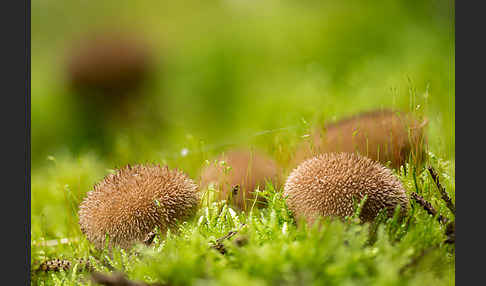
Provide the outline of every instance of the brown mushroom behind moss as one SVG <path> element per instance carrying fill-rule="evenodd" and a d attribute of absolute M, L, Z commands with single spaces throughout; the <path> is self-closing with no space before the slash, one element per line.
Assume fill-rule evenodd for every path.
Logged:
<path fill-rule="evenodd" d="M 204 168 L 201 173 L 201 187 L 205 188 L 211 183 L 215 183 L 216 187 L 219 191 L 218 198 L 222 200 L 230 199 L 233 204 L 241 210 L 249 210 L 255 201 L 254 190 L 258 187 L 263 191 L 266 181 L 272 182 L 274 186 L 278 186 L 279 167 L 273 159 L 258 151 L 240 149 L 228 152 L 218 158 L 218 162 L 224 162 L 224 164 L 212 164 Z M 256 202 L 256 206 L 260 207 L 264 206 L 264 199 L 259 196 Z"/>
<path fill-rule="evenodd" d="M 292 165 L 297 165 L 306 159 L 310 158 L 318 154 L 330 152 L 343 152 L 352 153 L 356 152 L 379 162 L 386 163 L 390 161 L 392 167 L 397 168 L 407 162 L 410 155 L 413 162 L 418 163 L 422 162 L 425 156 L 424 153 L 426 141 L 424 128 L 424 124 L 420 122 L 410 114 L 401 114 L 397 112 L 389 110 L 375 110 L 377 111 L 366 112 L 325 126 L 324 130 L 316 129 L 311 136 L 311 142 L 305 142 L 298 148 Z"/>
<path fill-rule="evenodd" d="M 199 201 L 196 184 L 183 173 L 177 170 L 170 170 L 166 167 L 147 165 L 135 165 L 122 168 L 107 176 L 99 183 L 94 186 L 94 190 L 88 192 L 87 196 L 81 204 L 79 210 L 79 223 L 82 231 L 96 247 L 103 248 L 105 243 L 105 236 L 109 236 L 110 246 L 116 245 L 125 248 L 130 247 L 133 243 L 142 241 L 155 227 L 159 227 L 162 233 L 176 225 L 176 223 L 190 218 L 196 211 Z"/>
<path fill-rule="evenodd" d="M 400 181 L 389 169 L 370 159 L 356 154 L 348 153 L 325 153 L 312 158 L 305 161 L 292 171 L 285 184 L 284 193 L 289 208 L 297 219 L 303 219 L 312 224 L 319 216 L 344 217 L 353 215 L 355 210 L 355 204 L 360 202 L 367 194 L 367 199 L 361 211 L 361 220 L 370 221 L 374 219 L 381 209 L 393 210 L 398 205 L 402 206 L 402 212 L 408 208 L 408 198 Z"/>

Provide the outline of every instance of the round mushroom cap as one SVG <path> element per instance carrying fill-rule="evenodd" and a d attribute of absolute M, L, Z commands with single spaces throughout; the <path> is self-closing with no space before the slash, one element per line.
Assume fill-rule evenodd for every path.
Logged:
<path fill-rule="evenodd" d="M 408 197 L 399 179 L 390 170 L 379 163 L 363 156 L 352 153 L 325 153 L 312 158 L 305 161 L 292 171 L 287 180 L 284 187 L 284 193 L 289 208 L 298 220 L 303 219 L 312 224 L 319 217 L 339 217 L 343 218 L 354 214 L 356 203 L 360 203 L 366 194 L 367 198 L 360 213 L 361 221 L 372 221 L 382 209 L 391 210 L 387 213 L 392 214 L 396 206 L 400 204 L 402 211 L 408 210 Z"/>
<path fill-rule="evenodd" d="M 297 151 L 293 161 L 293 166 L 297 165 L 306 159 L 310 158 L 318 154 L 334 152 L 335 153 L 341 152 L 352 153 L 357 152 L 372 159 L 384 163 L 391 162 L 391 167 L 398 168 L 406 162 L 411 155 L 413 161 L 419 163 L 423 161 L 426 142 L 424 127 L 425 123 L 420 122 L 410 114 L 399 114 L 398 112 L 390 110 L 378 110 L 360 114 L 325 126 L 324 130 L 315 129 L 311 137 L 311 142 L 303 142 Z"/>
<path fill-rule="evenodd" d="M 131 91 L 140 87 L 147 78 L 152 69 L 152 60 L 150 51 L 148 45 L 138 36 L 125 32 L 115 31 L 104 31 L 95 33 L 84 38 L 75 45 L 68 55 L 67 62 L 67 73 L 69 82 L 72 87 L 78 90 L 86 91 L 87 96 L 101 92 L 105 95 L 116 96 L 121 96 L 125 95 L 126 91 Z"/>
<path fill-rule="evenodd" d="M 163 167 L 151 165 L 137 165 L 133 166 L 127 166 L 116 171 L 116 173 L 107 175 L 103 180 L 94 186 L 94 190 L 88 192 L 87 196 L 81 204 L 79 210 L 79 222 L 81 230 L 97 248 L 104 248 L 106 235 L 109 235 L 109 247 L 114 245 L 126 248 L 137 242 L 143 241 L 149 233 L 158 227 L 163 234 L 170 228 L 175 227 L 177 223 L 188 219 L 195 214 L 199 201 L 197 186 L 188 176 L 177 170 L 169 170 L 167 166 Z"/>
<path fill-rule="evenodd" d="M 209 184 L 214 183 L 216 188 L 219 190 L 218 197 L 221 200 L 228 200 L 240 210 L 245 210 L 250 209 L 254 202 L 256 207 L 264 207 L 265 198 L 258 196 L 255 201 L 255 190 L 258 188 L 263 189 L 267 181 L 272 182 L 277 188 L 279 181 L 279 168 L 276 162 L 271 158 L 261 152 L 257 151 L 242 149 L 238 149 L 226 153 L 218 157 L 218 161 L 224 161 L 226 164 L 212 164 L 204 168 L 201 173 L 201 187 L 206 188 Z"/>

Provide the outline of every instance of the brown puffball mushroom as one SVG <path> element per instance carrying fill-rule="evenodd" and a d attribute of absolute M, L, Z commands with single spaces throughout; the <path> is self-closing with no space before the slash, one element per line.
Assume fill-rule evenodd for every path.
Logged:
<path fill-rule="evenodd" d="M 363 156 L 351 153 L 325 153 L 312 158 L 305 161 L 292 171 L 287 180 L 284 187 L 284 193 L 289 208 L 298 220 L 303 219 L 312 224 L 319 216 L 328 217 L 344 217 L 353 215 L 355 204 L 361 202 L 365 195 L 368 196 L 360 214 L 361 221 L 372 221 L 382 209 L 394 210 L 397 205 L 401 205 L 401 210 L 405 212 L 408 208 L 408 198 L 400 181 L 390 170 L 379 163 Z M 389 216 L 394 212 L 388 211 Z"/>
<path fill-rule="evenodd" d="M 87 196 L 81 204 L 79 210 L 79 222 L 81 230 L 97 248 L 103 248 L 105 243 L 105 236 L 109 236 L 109 247 L 115 245 L 124 248 L 128 248 L 135 243 L 143 241 L 149 233 L 158 227 L 162 233 L 176 225 L 176 223 L 190 218 L 195 214 L 199 202 L 198 187 L 189 177 L 179 170 L 169 170 L 167 166 L 163 167 L 152 165 L 137 165 L 133 166 L 127 166 L 116 171 L 116 173 L 107 175 L 103 180 L 94 186 L 94 190 L 88 192 Z"/>
<path fill-rule="evenodd" d="M 217 158 L 218 162 L 224 162 L 224 164 L 212 164 L 204 168 L 201 173 L 201 187 L 205 188 L 211 183 L 215 183 L 215 188 L 219 190 L 218 197 L 221 200 L 228 200 L 240 210 L 249 210 L 255 201 L 255 190 L 258 186 L 262 191 L 265 186 L 267 180 L 273 183 L 277 188 L 279 181 L 279 168 L 276 162 L 268 156 L 258 151 L 242 149 L 236 149 L 228 152 Z M 254 206 L 263 207 L 265 201 L 262 197 L 258 196 Z"/>
<path fill-rule="evenodd" d="M 292 166 L 296 166 L 305 160 L 318 154 L 332 152 L 345 152 L 350 153 L 357 152 L 374 160 L 384 163 L 391 162 L 391 167 L 398 168 L 406 162 L 411 154 L 413 162 L 419 163 L 423 161 L 426 141 L 424 127 L 427 122 L 420 122 L 410 114 L 403 114 L 390 110 L 377 110 L 366 112 L 325 126 L 324 130 L 316 129 L 311 136 L 311 142 L 303 142 L 297 151 L 293 161 Z"/>
<path fill-rule="evenodd" d="M 71 87 L 80 92 L 87 97 L 96 97 L 99 101 L 105 97 L 121 98 L 138 89 L 147 79 L 153 69 L 153 58 L 148 44 L 139 36 L 135 34 L 115 29 L 111 30 L 98 31 L 79 40 L 68 53 L 67 58 L 66 66 L 68 81 Z"/>

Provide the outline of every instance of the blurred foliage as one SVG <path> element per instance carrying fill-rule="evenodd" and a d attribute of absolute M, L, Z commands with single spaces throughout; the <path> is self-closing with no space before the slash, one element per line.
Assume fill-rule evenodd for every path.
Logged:
<path fill-rule="evenodd" d="M 248 140 L 271 153 L 278 147 L 272 140 L 254 141 L 250 137 L 260 131 L 297 125 L 303 119 L 313 124 L 316 120 L 331 120 L 372 108 L 391 107 L 423 113 L 430 118 L 430 140 L 433 148 L 448 157 L 454 155 L 455 105 L 454 82 L 454 37 L 447 1 L 212 1 L 205 3 L 195 1 L 142 1 L 135 4 L 131 1 L 65 2 L 51 0 L 32 2 L 32 158 L 34 166 L 44 163 L 47 155 L 52 155 L 64 148 L 77 155 L 87 150 L 98 152 L 110 162 L 116 162 L 121 155 L 128 160 L 165 159 L 152 153 L 147 156 L 135 151 L 133 155 L 117 153 L 116 142 L 122 141 L 131 149 L 155 150 L 174 154 L 187 145 L 187 136 L 211 145 Z M 102 120 L 87 120 L 66 84 L 64 61 L 69 45 L 89 31 L 102 30 L 108 27 L 123 27 L 137 31 L 152 44 L 158 68 L 155 81 L 144 90 L 146 101 L 136 105 L 136 117 L 127 122 L 108 124 Z M 294 134 L 277 134 L 288 141 L 298 140 Z"/>

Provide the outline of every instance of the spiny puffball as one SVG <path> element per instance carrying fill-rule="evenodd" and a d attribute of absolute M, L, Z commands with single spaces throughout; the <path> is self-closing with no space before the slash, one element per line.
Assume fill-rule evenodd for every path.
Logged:
<path fill-rule="evenodd" d="M 361 212 L 361 221 L 372 221 L 382 209 L 394 210 L 397 205 L 401 205 L 401 210 L 405 211 L 408 207 L 408 198 L 400 181 L 390 170 L 379 163 L 360 155 L 352 153 L 325 153 L 312 158 L 305 161 L 292 171 L 287 180 L 284 187 L 284 193 L 289 208 L 297 219 L 303 219 L 312 224 L 319 216 L 344 217 L 353 215 L 355 210 L 355 204 L 360 203 L 364 196 L 368 196 Z"/>
<path fill-rule="evenodd" d="M 176 223 L 188 219 L 194 215 L 199 202 L 198 187 L 189 177 L 179 170 L 169 170 L 167 166 L 163 167 L 159 165 L 138 165 L 132 166 L 128 165 L 107 176 L 100 182 L 94 186 L 94 190 L 88 192 L 87 196 L 81 204 L 79 210 L 79 222 L 81 230 L 97 248 L 103 248 L 105 244 L 105 236 L 109 236 L 110 247 L 114 245 L 124 248 L 129 248 L 134 243 L 143 241 L 149 233 L 158 227 L 162 233 L 176 225 Z"/>
<path fill-rule="evenodd" d="M 424 159 L 425 141 L 424 123 L 420 122 L 409 114 L 400 114 L 396 111 L 386 110 L 378 110 L 362 113 L 326 126 L 323 131 L 316 129 L 312 135 L 311 142 L 304 142 L 297 151 L 293 163 L 294 166 L 311 157 L 318 154 L 332 152 L 345 152 L 350 153 L 357 152 L 374 160 L 384 163 L 391 161 L 391 167 L 397 168 L 406 163 L 411 153 L 414 162 L 420 162 Z"/>
<path fill-rule="evenodd" d="M 247 210 L 251 208 L 255 199 L 254 190 L 258 187 L 263 191 L 267 179 L 275 185 L 279 183 L 279 167 L 273 159 L 259 151 L 240 149 L 236 149 L 228 152 L 217 158 L 218 162 L 223 162 L 226 164 L 212 164 L 204 168 L 201 173 L 201 187 L 205 188 L 211 183 L 215 184 L 216 189 L 221 190 L 218 194 L 220 200 L 224 200 L 232 198 L 231 203 L 241 210 Z M 256 206 L 260 207 L 264 206 L 264 199 L 259 196 L 255 204 Z"/>

